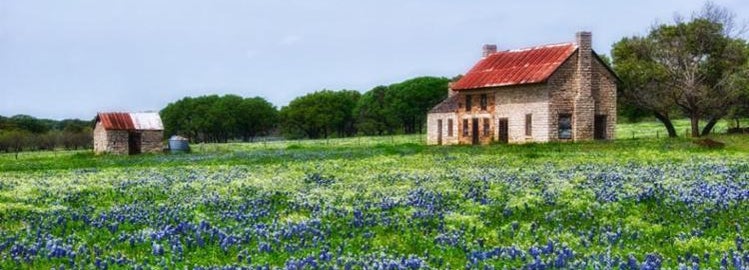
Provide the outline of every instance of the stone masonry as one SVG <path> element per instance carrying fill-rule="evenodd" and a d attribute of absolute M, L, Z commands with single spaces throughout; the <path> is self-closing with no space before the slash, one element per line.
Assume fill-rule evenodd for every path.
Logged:
<path fill-rule="evenodd" d="M 144 131 L 108 130 L 102 128 L 96 127 L 94 130 L 94 152 L 98 154 L 106 153 L 115 154 L 129 154 L 129 136 L 132 134 L 140 134 L 140 153 L 159 153 L 163 151 L 163 131 L 152 131 L 148 130 Z"/>
<path fill-rule="evenodd" d="M 576 34 L 577 50 L 573 53 L 544 81 L 540 83 L 483 88 L 455 91 L 449 90 L 449 98 L 429 113 L 427 126 L 428 132 L 427 140 L 428 144 L 438 144 L 438 134 L 437 119 L 441 119 L 443 136 L 440 144 L 473 144 L 473 120 L 478 121 L 478 143 L 485 144 L 498 141 L 500 137 L 498 125 L 501 118 L 508 123 L 507 138 L 509 143 L 545 142 L 554 141 L 578 141 L 593 140 L 597 129 L 603 139 L 610 140 L 615 137 L 616 111 L 616 91 L 617 77 L 600 59 L 591 49 L 592 36 L 590 32 L 581 32 Z M 571 117 L 571 135 L 570 139 L 560 138 L 560 116 Z M 447 119 L 453 119 L 453 137 L 446 137 Z M 487 110 L 481 110 L 481 95 L 487 95 Z M 471 97 L 471 109 L 466 109 L 467 96 Z M 595 124 L 606 124 L 602 127 L 596 127 Z"/>

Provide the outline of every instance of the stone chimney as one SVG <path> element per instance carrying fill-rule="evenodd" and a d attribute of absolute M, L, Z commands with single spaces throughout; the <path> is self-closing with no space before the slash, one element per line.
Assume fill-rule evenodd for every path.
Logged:
<path fill-rule="evenodd" d="M 482 57 L 484 57 L 484 58 L 492 54 L 497 52 L 497 45 L 495 44 L 485 44 L 482 49 L 483 52 Z"/>
<path fill-rule="evenodd" d="M 453 90 L 452 91 L 452 87 L 454 83 L 455 82 L 449 82 L 448 85 L 448 97 L 452 97 L 453 95 L 457 94 L 457 92 Z"/>
<path fill-rule="evenodd" d="M 576 32 L 576 41 L 578 48 L 578 74 L 580 75 L 579 84 L 578 95 L 583 96 L 591 96 L 592 70 L 592 36 L 591 32 Z"/>
<path fill-rule="evenodd" d="M 576 41 L 578 48 L 577 57 L 577 71 L 578 81 L 576 94 L 574 100 L 573 127 L 573 137 L 574 141 L 592 140 L 594 135 L 595 103 L 592 94 L 592 88 L 593 72 L 592 63 L 593 59 L 592 42 L 592 34 L 589 32 L 578 32 L 576 35 Z"/>

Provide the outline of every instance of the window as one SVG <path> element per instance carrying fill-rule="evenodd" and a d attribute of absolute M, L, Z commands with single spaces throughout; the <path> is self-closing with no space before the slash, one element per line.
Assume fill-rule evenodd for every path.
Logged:
<path fill-rule="evenodd" d="M 485 136 L 489 136 L 491 134 L 490 131 L 490 119 L 488 118 L 484 118 L 483 125 L 483 135 Z"/>
<path fill-rule="evenodd" d="M 448 127 L 447 128 L 447 133 L 448 137 L 452 137 L 453 135 L 453 119 L 448 119 L 447 122 Z"/>
<path fill-rule="evenodd" d="M 559 139 L 571 139 L 572 137 L 572 118 L 570 114 L 560 114 L 559 116 L 558 123 Z"/>
<path fill-rule="evenodd" d="M 469 112 L 471 111 L 472 103 L 472 96 L 470 95 L 466 95 L 466 101 L 465 105 L 466 105 L 465 109 L 468 113 Z"/>
<path fill-rule="evenodd" d="M 532 114 L 526 114 L 525 117 L 525 135 L 528 136 L 532 136 Z"/>
<path fill-rule="evenodd" d="M 480 97 L 480 102 L 481 110 L 487 111 L 487 94 L 482 94 Z"/>
<path fill-rule="evenodd" d="M 469 134 L 469 130 L 468 119 L 463 119 L 463 136 L 468 136 Z"/>

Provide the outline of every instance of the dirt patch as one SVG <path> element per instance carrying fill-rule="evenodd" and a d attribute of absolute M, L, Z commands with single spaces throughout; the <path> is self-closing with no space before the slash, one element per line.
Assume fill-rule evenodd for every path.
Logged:
<path fill-rule="evenodd" d="M 692 141 L 696 144 L 702 147 L 712 149 L 719 149 L 725 147 L 725 143 L 717 141 L 707 138 L 703 139 Z"/>

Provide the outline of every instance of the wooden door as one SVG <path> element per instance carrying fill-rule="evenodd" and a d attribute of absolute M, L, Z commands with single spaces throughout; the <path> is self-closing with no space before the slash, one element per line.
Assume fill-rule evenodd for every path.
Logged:
<path fill-rule="evenodd" d="M 498 135 L 499 142 L 504 143 L 508 143 L 509 139 L 508 128 L 508 119 L 506 118 L 500 118 L 499 121 L 498 125 L 499 137 Z"/>
<path fill-rule="evenodd" d="M 473 118 L 472 121 L 472 144 L 477 145 L 479 144 L 479 122 L 478 118 Z"/>

